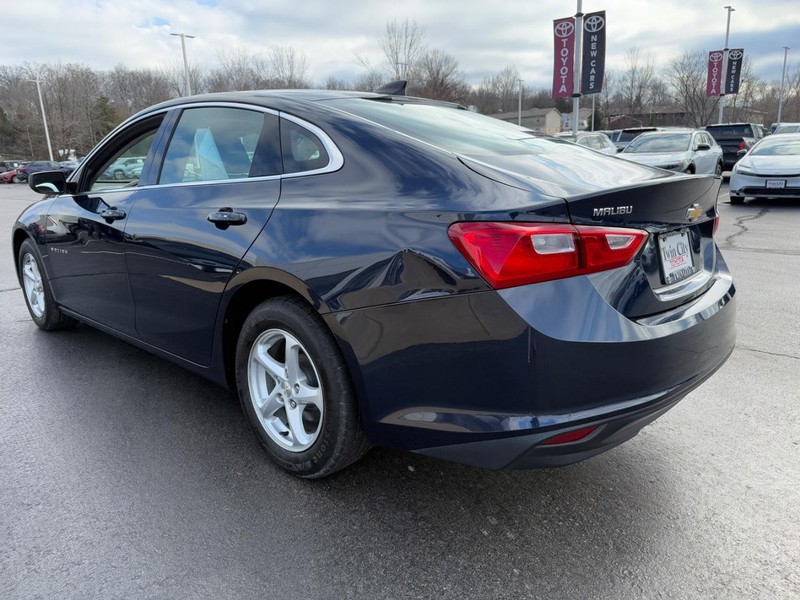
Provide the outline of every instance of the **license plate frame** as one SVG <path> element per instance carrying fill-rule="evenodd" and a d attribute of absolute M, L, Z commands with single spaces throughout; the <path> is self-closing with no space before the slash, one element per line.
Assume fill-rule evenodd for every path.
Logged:
<path fill-rule="evenodd" d="M 785 189 L 787 182 L 785 179 L 765 179 L 765 189 Z"/>
<path fill-rule="evenodd" d="M 665 285 L 671 285 L 682 281 L 694 275 L 697 271 L 694 260 L 689 230 L 685 228 L 658 235 L 658 241 L 659 261 L 661 269 L 662 281 Z"/>

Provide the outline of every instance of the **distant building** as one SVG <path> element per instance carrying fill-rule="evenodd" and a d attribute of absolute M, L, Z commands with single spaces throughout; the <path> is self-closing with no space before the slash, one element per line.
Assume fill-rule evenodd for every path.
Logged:
<path fill-rule="evenodd" d="M 525 110 L 520 113 L 515 111 L 489 115 L 495 118 L 515 124 L 517 124 L 520 117 L 521 119 L 521 126 L 531 130 L 547 134 L 554 134 L 561 131 L 562 114 L 557 108 L 535 108 L 533 109 Z"/>
<path fill-rule="evenodd" d="M 592 112 L 591 108 L 579 108 L 579 115 L 578 130 L 588 130 L 590 127 L 590 123 L 592 116 Z M 562 126 L 562 130 L 567 131 L 572 130 L 572 112 L 566 112 L 561 114 Z"/>

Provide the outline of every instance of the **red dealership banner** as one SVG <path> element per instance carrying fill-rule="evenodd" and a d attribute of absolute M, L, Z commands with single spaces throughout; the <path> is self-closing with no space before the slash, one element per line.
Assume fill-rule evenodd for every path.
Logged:
<path fill-rule="evenodd" d="M 721 94 L 721 90 L 723 82 L 723 64 L 724 50 L 718 50 L 709 52 L 708 65 L 707 86 L 706 97 L 719 97 Z"/>
<path fill-rule="evenodd" d="M 553 88 L 553 98 L 563 98 L 572 97 L 574 84 L 573 76 L 574 68 L 575 23 L 572 17 L 554 20 L 554 65 Z"/>

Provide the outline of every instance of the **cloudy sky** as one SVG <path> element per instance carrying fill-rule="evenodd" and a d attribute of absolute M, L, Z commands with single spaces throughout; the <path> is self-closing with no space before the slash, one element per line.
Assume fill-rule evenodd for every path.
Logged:
<path fill-rule="evenodd" d="M 24 63 L 77 62 L 102 71 L 120 64 L 130 67 L 176 67 L 181 65 L 180 40 L 168 34 L 182 31 L 197 37 L 186 42 L 190 63 L 200 66 L 215 64 L 219 52 L 240 46 L 254 52 L 267 52 L 273 46 L 289 46 L 305 54 L 310 79 L 321 84 L 329 76 L 351 80 L 364 71 L 355 56 L 363 56 L 376 65 L 383 59 L 375 39 L 384 31 L 387 20 L 411 18 L 424 28 L 427 45 L 453 55 L 473 85 L 509 65 L 516 66 L 528 85 L 549 87 L 552 75 L 552 20 L 576 13 L 576 0 L 401 0 L 141 0 L 24 0 L 10 13 L 5 6 L 0 41 L 0 65 L 18 65 Z M 607 69 L 623 69 L 626 50 L 637 46 L 643 56 L 650 56 L 661 66 L 684 51 L 721 49 L 724 45 L 726 19 L 725 0 L 587 0 L 582 3 L 584 12 L 607 10 L 608 36 Z M 790 72 L 800 64 L 800 0 L 728 0 L 735 8 L 731 22 L 730 48 L 744 47 L 758 75 L 771 80 L 780 79 L 784 46 L 789 45 Z"/>

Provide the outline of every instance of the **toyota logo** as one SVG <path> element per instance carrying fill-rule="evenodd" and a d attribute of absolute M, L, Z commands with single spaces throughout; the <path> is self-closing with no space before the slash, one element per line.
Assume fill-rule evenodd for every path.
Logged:
<path fill-rule="evenodd" d="M 605 22 L 604 18 L 598 15 L 594 15 L 588 18 L 587 18 L 584 24 L 584 29 L 591 33 L 600 31 L 604 28 Z"/>
<path fill-rule="evenodd" d="M 561 38 L 566 38 L 570 36 L 574 33 L 574 23 L 567 21 L 562 21 L 555 26 L 554 30 L 556 35 Z"/>
<path fill-rule="evenodd" d="M 737 61 L 741 60 L 743 56 L 743 52 L 739 50 L 732 50 L 734 51 L 730 51 L 728 56 L 730 60 Z"/>
<path fill-rule="evenodd" d="M 723 56 L 722 52 L 712 52 L 709 57 L 710 61 L 715 63 L 720 62 L 723 60 Z"/>

